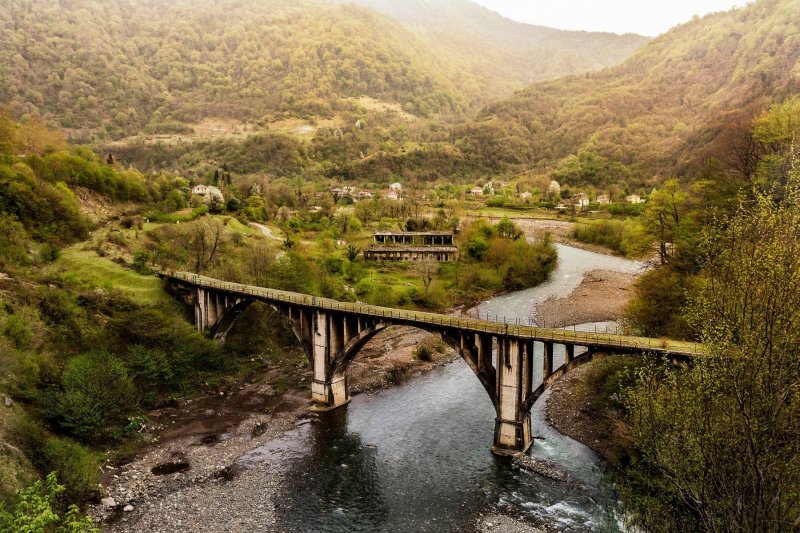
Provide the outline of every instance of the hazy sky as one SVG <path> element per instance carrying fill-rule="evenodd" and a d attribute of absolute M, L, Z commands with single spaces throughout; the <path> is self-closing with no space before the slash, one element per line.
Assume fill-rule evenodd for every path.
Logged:
<path fill-rule="evenodd" d="M 678 24 L 688 21 L 695 15 L 703 15 L 711 12 L 727 10 L 732 7 L 745 5 L 747 0 L 472 0 L 509 18 L 522 22 L 572 30 L 603 31 L 618 33 L 632 32 L 650 36 L 655 36 Z"/>

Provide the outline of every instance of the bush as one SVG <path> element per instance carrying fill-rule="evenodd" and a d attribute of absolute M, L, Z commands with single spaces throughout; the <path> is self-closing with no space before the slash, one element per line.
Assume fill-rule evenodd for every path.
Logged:
<path fill-rule="evenodd" d="M 129 347 L 125 357 L 125 362 L 130 376 L 143 400 L 146 405 L 152 405 L 158 397 L 158 393 L 163 389 L 171 389 L 180 385 L 175 382 L 175 373 L 167 355 L 161 350 L 137 344 Z"/>
<path fill-rule="evenodd" d="M 514 252 L 510 260 L 506 262 L 503 278 L 503 287 L 509 290 L 516 290 L 535 286 L 547 280 L 557 263 L 557 252 L 554 246 L 547 240 L 537 244 L 529 244 L 523 239 L 514 242 Z"/>
<path fill-rule="evenodd" d="M 41 451 L 41 458 L 44 468 L 56 472 L 59 479 L 64 483 L 66 490 L 65 495 L 69 502 L 85 502 L 96 498 L 100 493 L 99 487 L 100 455 L 72 440 L 64 437 L 52 437 L 46 440 Z"/>
<path fill-rule="evenodd" d="M 16 348 L 21 349 L 29 348 L 33 337 L 33 333 L 27 324 L 25 319 L 18 314 L 13 314 L 8 317 L 3 327 L 2 331 L 5 336 L 9 338 Z"/>
<path fill-rule="evenodd" d="M 151 253 L 146 250 L 140 249 L 135 252 L 133 258 L 133 266 L 134 270 L 141 274 L 149 274 L 151 269 L 147 266 L 150 261 L 151 257 Z"/>
<path fill-rule="evenodd" d="M 97 442 L 119 437 L 128 415 L 136 409 L 138 402 L 137 392 L 124 364 L 117 358 L 105 352 L 97 352 L 78 356 L 70 360 L 62 377 L 63 390 L 51 397 L 50 413 L 62 429 L 84 441 Z"/>
<path fill-rule="evenodd" d="M 638 221 L 604 220 L 595 220 L 587 224 L 577 225 L 573 228 L 573 237 L 582 242 L 604 246 L 621 255 L 637 257 L 647 253 L 651 246 L 652 240 L 644 227 Z"/>
<path fill-rule="evenodd" d="M 432 360 L 432 351 L 430 347 L 426 344 L 421 344 L 416 348 L 414 352 L 414 356 L 421 361 L 428 362 Z"/>
<path fill-rule="evenodd" d="M 58 484 L 56 473 L 51 473 L 43 480 L 38 481 L 26 488 L 21 490 L 16 494 L 14 507 L 8 511 L 0 503 L 0 531 L 36 532 L 45 531 L 55 531 L 59 533 L 86 533 L 99 531 L 92 526 L 92 521 L 87 517 L 82 517 L 77 506 L 70 506 L 65 513 L 59 515 L 58 508 L 58 499 L 64 491 L 64 487 Z"/>

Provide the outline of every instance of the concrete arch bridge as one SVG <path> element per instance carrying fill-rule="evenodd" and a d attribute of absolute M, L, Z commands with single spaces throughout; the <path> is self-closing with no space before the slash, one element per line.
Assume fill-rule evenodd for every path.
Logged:
<path fill-rule="evenodd" d="M 684 362 L 702 352 L 699 344 L 630 336 L 541 328 L 510 323 L 395 309 L 363 304 L 344 302 L 302 294 L 228 282 L 186 272 L 163 271 L 159 274 L 165 281 L 170 292 L 194 307 L 196 327 L 216 339 L 224 339 L 240 315 L 256 300 L 267 304 L 285 318 L 307 354 L 313 373 L 312 400 L 329 408 L 340 407 L 349 401 L 347 369 L 362 347 L 380 331 L 391 325 L 412 326 L 438 335 L 464 359 L 480 381 L 495 406 L 496 415 L 493 451 L 501 454 L 527 450 L 533 442 L 529 412 L 533 404 L 556 379 L 573 368 L 591 359 L 597 350 L 610 353 L 649 353 L 665 357 L 674 362 Z M 554 350 L 563 345 L 564 363 L 554 369 Z M 543 354 L 540 360 L 534 352 Z"/>

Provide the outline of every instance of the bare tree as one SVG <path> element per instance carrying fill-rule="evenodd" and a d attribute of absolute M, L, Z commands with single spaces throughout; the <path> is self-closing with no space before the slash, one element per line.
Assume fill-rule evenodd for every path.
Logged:
<path fill-rule="evenodd" d="M 189 239 L 188 248 L 191 252 L 194 259 L 194 271 L 200 273 L 209 264 L 213 261 L 216 255 L 225 242 L 225 236 L 223 224 L 218 220 L 211 218 L 205 218 L 200 221 L 195 223 L 189 235 Z"/>
<path fill-rule="evenodd" d="M 423 282 L 425 293 L 425 298 L 428 299 L 429 289 L 432 282 L 439 270 L 439 264 L 435 260 L 429 259 L 424 259 L 415 263 L 413 271 L 414 270 Z"/>

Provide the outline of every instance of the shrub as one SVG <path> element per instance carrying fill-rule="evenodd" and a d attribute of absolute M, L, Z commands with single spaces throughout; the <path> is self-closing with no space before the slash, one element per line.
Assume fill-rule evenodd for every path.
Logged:
<path fill-rule="evenodd" d="M 147 274 L 151 272 L 148 266 L 147 266 L 151 258 L 151 253 L 146 250 L 140 249 L 135 252 L 133 258 L 133 266 L 136 271 L 141 274 Z"/>
<path fill-rule="evenodd" d="M 0 531 L 9 531 L 30 532 L 49 531 L 77 533 L 86 533 L 99 531 L 92 526 L 91 518 L 81 516 L 78 506 L 70 506 L 64 514 L 58 515 L 57 501 L 66 488 L 58 484 L 56 473 L 51 473 L 43 480 L 38 481 L 26 488 L 19 491 L 15 497 L 14 507 L 7 511 L 0 503 Z"/>
<path fill-rule="evenodd" d="M 629 256 L 641 256 L 649 250 L 652 241 L 645 228 L 638 221 L 604 220 L 595 220 L 587 224 L 577 225 L 573 228 L 573 235 L 578 241 L 604 246 L 619 254 Z"/>
<path fill-rule="evenodd" d="M 70 360 L 62 377 L 63 390 L 52 398 L 51 412 L 62 429 L 84 441 L 97 442 L 118 436 L 127 416 L 136 409 L 138 403 L 137 392 L 124 364 L 117 358 L 105 352 L 97 352 L 78 356 Z"/>
<path fill-rule="evenodd" d="M 18 314 L 13 314 L 8 317 L 3 326 L 2 333 L 19 349 L 24 349 L 29 348 L 33 337 L 33 333 L 27 324 L 25 319 Z"/>
<path fill-rule="evenodd" d="M 39 255 L 42 261 L 46 263 L 51 263 L 55 261 L 60 256 L 60 251 L 58 247 L 52 244 L 45 244 L 41 246 Z"/>
<path fill-rule="evenodd" d="M 430 347 L 426 344 L 421 344 L 416 348 L 414 352 L 414 356 L 421 361 L 428 362 L 432 360 L 432 351 Z"/>
<path fill-rule="evenodd" d="M 59 478 L 64 484 L 66 489 L 65 496 L 69 502 L 84 502 L 96 498 L 99 494 L 100 454 L 94 452 L 74 441 L 64 437 L 52 437 L 46 440 L 41 451 L 41 458 L 44 468 L 56 472 Z"/>

